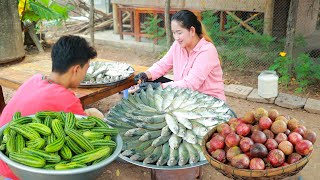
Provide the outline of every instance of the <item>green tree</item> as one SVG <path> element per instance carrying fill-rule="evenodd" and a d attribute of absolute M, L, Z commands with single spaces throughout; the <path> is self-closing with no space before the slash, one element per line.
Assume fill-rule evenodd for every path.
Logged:
<path fill-rule="evenodd" d="M 73 6 L 69 5 L 63 6 L 56 2 L 52 0 L 19 0 L 19 6 L 18 4 L 19 13 L 21 20 L 23 23 L 25 28 L 29 33 L 32 39 L 40 51 L 44 51 L 41 45 L 37 36 L 36 37 L 35 27 L 43 21 L 53 20 L 60 21 L 66 20 L 68 17 L 68 12 L 73 9 Z"/>

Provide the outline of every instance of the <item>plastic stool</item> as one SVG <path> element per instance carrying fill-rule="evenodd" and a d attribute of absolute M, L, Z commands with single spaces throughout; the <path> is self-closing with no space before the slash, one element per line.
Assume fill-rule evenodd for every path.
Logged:
<path fill-rule="evenodd" d="M 128 99 L 129 93 L 128 89 L 126 89 L 122 91 L 123 95 L 124 100 L 125 99 Z"/>

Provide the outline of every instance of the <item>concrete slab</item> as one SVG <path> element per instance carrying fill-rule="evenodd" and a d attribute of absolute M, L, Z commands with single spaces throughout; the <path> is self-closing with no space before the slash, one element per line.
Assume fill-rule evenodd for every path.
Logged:
<path fill-rule="evenodd" d="M 107 45 L 119 48 L 128 48 L 132 49 L 136 51 L 149 53 L 152 52 L 157 52 L 157 53 L 165 51 L 166 49 L 164 46 L 154 45 L 151 40 L 146 38 L 142 38 L 140 43 L 136 41 L 133 39 L 135 38 L 125 34 L 123 40 L 120 40 L 120 35 L 118 34 L 114 34 L 112 30 L 107 30 L 105 31 L 98 31 L 94 33 L 95 44 Z M 90 34 L 85 35 L 83 34 L 76 34 L 83 37 L 89 42 L 90 42 Z"/>
<path fill-rule="evenodd" d="M 247 100 L 255 102 L 266 103 L 271 104 L 275 102 L 275 98 L 262 98 L 262 97 L 258 95 L 258 89 L 253 89 L 249 95 L 247 96 Z"/>
<path fill-rule="evenodd" d="M 304 107 L 305 110 L 312 113 L 320 114 L 320 100 L 319 100 L 308 98 Z"/>
<path fill-rule="evenodd" d="M 241 85 L 232 84 L 225 86 L 225 94 L 228 96 L 236 97 L 239 98 L 246 99 L 247 97 L 253 89 L 252 87 L 245 86 Z"/>
<path fill-rule="evenodd" d="M 275 101 L 275 104 L 279 106 L 291 109 L 301 108 L 304 107 L 305 104 L 307 99 L 306 98 L 302 98 L 297 96 L 295 96 L 288 94 L 283 93 L 279 93 L 279 94 Z"/>

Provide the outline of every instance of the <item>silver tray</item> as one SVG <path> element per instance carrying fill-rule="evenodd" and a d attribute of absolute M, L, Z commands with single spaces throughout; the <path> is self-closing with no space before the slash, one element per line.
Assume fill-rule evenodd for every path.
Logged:
<path fill-rule="evenodd" d="M 84 83 L 79 83 L 81 84 L 77 87 L 84 88 L 98 88 L 108 86 L 114 86 L 120 84 L 125 81 L 129 79 L 132 75 L 133 77 L 133 72 L 131 75 L 126 78 L 115 82 L 109 83 L 94 83 L 90 84 Z"/>
<path fill-rule="evenodd" d="M 94 83 L 86 82 L 82 81 L 78 87 L 91 88 L 95 88 L 107 86 L 114 86 L 123 82 L 130 78 L 132 75 L 133 77 L 134 71 L 135 71 L 133 67 L 129 65 L 129 68 L 126 70 L 130 70 L 133 71 L 129 76 L 125 78 L 118 81 L 107 83 Z M 110 63 L 109 61 L 108 63 Z"/>
<path fill-rule="evenodd" d="M 185 169 L 192 168 L 208 164 L 208 160 L 200 161 L 198 163 L 192 164 L 187 164 L 183 166 L 159 166 L 152 164 L 144 164 L 143 162 L 132 160 L 129 158 L 125 156 L 124 156 L 120 153 L 118 157 L 127 162 L 136 165 L 147 168 L 162 170 L 174 170 Z M 233 117 L 237 118 L 237 116 L 235 112 L 234 112 L 227 104 L 225 105 L 229 107 L 229 111 L 227 113 L 231 115 Z"/>
<path fill-rule="evenodd" d="M 197 163 L 193 164 L 189 164 L 182 166 L 159 166 L 152 164 L 143 164 L 143 162 L 136 161 L 132 160 L 131 159 L 127 157 L 122 155 L 123 154 L 119 154 L 119 156 L 117 156 L 123 160 L 136 165 L 147 168 L 163 170 L 174 170 L 185 169 L 192 168 L 208 164 L 208 160 L 200 161 Z"/>

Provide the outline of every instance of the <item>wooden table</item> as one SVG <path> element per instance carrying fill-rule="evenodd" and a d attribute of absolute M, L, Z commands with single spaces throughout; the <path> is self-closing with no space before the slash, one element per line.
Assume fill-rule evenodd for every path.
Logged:
<path fill-rule="evenodd" d="M 21 63 L 6 67 L 0 70 L 0 114 L 5 106 L 5 102 L 2 90 L 2 86 L 8 88 L 16 90 L 21 86 L 24 82 L 35 74 L 40 73 L 45 75 L 49 75 L 51 71 L 51 60 L 43 60 L 27 63 Z M 80 100 L 83 106 L 90 104 L 109 96 L 122 91 L 130 87 L 135 84 L 133 80 L 134 74 L 126 80 L 116 85 L 112 86 L 107 86 L 99 88 L 75 88 L 71 89 Z M 144 66 L 131 65 L 135 70 L 135 74 L 145 71 L 148 68 Z M 111 60 L 100 59 L 96 59 L 96 61 L 109 61 Z"/>

